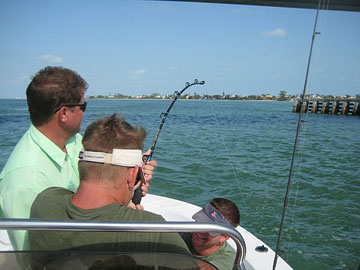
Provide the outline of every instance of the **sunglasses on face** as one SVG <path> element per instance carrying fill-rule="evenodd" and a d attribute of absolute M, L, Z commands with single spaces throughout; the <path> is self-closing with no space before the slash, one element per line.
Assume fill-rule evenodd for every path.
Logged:
<path fill-rule="evenodd" d="M 85 111 L 87 106 L 87 102 L 82 103 L 84 104 L 65 104 L 60 107 L 53 112 L 54 113 L 58 112 L 62 107 L 79 107 L 84 113 Z"/>

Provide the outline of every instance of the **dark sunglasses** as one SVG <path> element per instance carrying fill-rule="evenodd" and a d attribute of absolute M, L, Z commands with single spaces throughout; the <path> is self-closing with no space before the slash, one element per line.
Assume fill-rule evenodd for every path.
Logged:
<path fill-rule="evenodd" d="M 58 112 L 62 107 L 79 107 L 84 113 L 85 111 L 87 106 L 87 102 L 82 103 L 84 104 L 66 104 L 61 106 L 52 113 L 54 113 Z"/>

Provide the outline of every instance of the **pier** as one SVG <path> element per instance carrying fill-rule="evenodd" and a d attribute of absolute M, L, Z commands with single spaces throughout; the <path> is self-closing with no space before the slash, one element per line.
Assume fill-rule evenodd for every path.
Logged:
<path fill-rule="evenodd" d="M 295 100 L 293 107 L 293 112 L 299 113 L 301 111 L 304 113 L 309 113 L 330 114 L 347 115 L 351 116 L 352 115 L 356 115 L 360 116 L 360 100 L 304 100 L 304 104 L 301 104 L 301 100 Z"/>

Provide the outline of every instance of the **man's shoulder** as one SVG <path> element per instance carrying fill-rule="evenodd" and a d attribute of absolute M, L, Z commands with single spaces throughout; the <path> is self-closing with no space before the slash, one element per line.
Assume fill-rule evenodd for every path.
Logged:
<path fill-rule="evenodd" d="M 150 219 L 154 221 L 165 221 L 165 220 L 161 215 L 151 212 L 144 210 L 145 211 L 134 210 L 136 211 L 145 218 Z"/>
<path fill-rule="evenodd" d="M 165 221 L 165 219 L 160 215 L 150 212 L 144 210 L 144 211 L 137 210 L 129 207 L 116 204 L 112 204 L 107 207 L 104 212 L 107 216 L 107 219 L 112 220 L 134 221 L 143 221 L 158 222 Z"/>
<path fill-rule="evenodd" d="M 1 178 L 5 177 L 7 174 L 11 173 L 15 170 L 25 168 L 27 174 L 29 168 L 35 168 L 43 166 L 45 161 L 49 160 L 47 151 L 43 151 L 44 140 L 47 143 L 46 139 L 40 139 L 37 137 L 44 137 L 32 124 L 29 129 L 25 132 L 21 138 L 17 143 L 10 155 L 5 165 L 1 174 Z"/>
<path fill-rule="evenodd" d="M 66 200 L 65 198 L 66 196 L 70 196 L 74 193 L 66 189 L 59 187 L 50 187 L 39 193 L 32 205 L 31 210 L 31 217 L 35 217 L 40 218 L 45 217 L 46 213 L 46 212 L 54 210 L 54 206 L 58 207 L 63 204 L 64 204 Z"/>
<path fill-rule="evenodd" d="M 11 153 L 6 163 L 1 172 L 0 177 L 0 181 L 1 181 L 7 178 L 9 174 L 11 174 L 16 171 L 20 168 L 27 168 L 23 173 L 29 176 L 29 168 L 34 162 L 34 152 L 36 152 L 36 145 L 30 138 L 30 127 L 22 137 L 17 143 Z M 18 177 L 18 175 L 15 176 Z"/>
<path fill-rule="evenodd" d="M 30 136 L 31 130 L 31 126 L 23 135 L 20 139 L 16 144 L 14 148 L 11 153 L 9 158 L 7 164 L 13 159 L 18 157 L 19 156 L 23 156 L 29 154 L 29 150 L 34 147 L 36 146 L 31 139 L 31 134 Z"/>
<path fill-rule="evenodd" d="M 57 197 L 61 197 L 67 195 L 72 195 L 73 193 L 73 192 L 64 188 L 60 187 L 50 187 L 46 189 L 39 193 L 38 197 L 41 198 L 45 198 L 49 197 L 52 198 Z"/>

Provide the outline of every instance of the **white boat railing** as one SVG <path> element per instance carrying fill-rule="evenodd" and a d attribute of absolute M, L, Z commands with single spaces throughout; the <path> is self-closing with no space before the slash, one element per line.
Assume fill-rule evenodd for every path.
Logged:
<path fill-rule="evenodd" d="M 107 231 L 112 232 L 191 232 L 210 232 L 222 234 L 229 236 L 236 243 L 236 254 L 233 269 L 245 269 L 244 262 L 246 255 L 246 244 L 241 234 L 235 229 L 229 226 L 212 223 L 190 222 L 175 222 L 171 221 L 163 222 L 153 222 L 149 223 L 141 222 L 128 222 L 106 221 L 86 221 L 64 220 L 48 220 L 26 219 L 0 219 L 0 230 L 49 230 L 72 231 L 82 231 L 103 232 Z"/>

